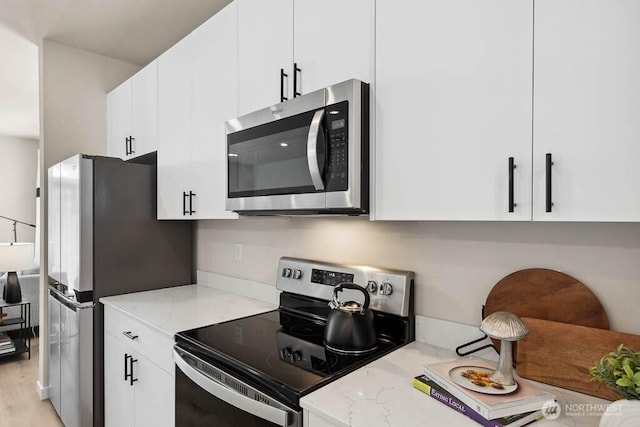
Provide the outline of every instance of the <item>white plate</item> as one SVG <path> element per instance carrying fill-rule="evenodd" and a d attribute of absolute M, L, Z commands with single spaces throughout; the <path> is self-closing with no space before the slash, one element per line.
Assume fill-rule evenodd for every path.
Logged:
<path fill-rule="evenodd" d="M 488 386 L 479 386 L 473 383 L 469 380 L 461 375 L 461 373 L 469 369 L 480 372 L 485 372 L 491 374 L 492 370 L 484 367 L 474 366 L 459 366 L 461 367 L 452 368 L 449 372 L 450 378 L 457 384 L 470 390 L 486 394 L 508 394 L 514 392 L 517 388 L 517 381 L 514 385 L 506 386 L 502 389 L 499 389 Z"/>

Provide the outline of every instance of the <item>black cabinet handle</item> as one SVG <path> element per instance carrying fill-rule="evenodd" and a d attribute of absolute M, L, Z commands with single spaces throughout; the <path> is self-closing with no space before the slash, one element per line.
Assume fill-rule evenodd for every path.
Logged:
<path fill-rule="evenodd" d="M 135 140 L 135 138 L 131 136 L 129 138 L 129 154 L 135 154 L 135 150 L 134 149 L 133 144 Z"/>
<path fill-rule="evenodd" d="M 285 77 L 288 78 L 288 75 L 284 72 L 284 68 L 281 68 L 280 79 L 280 102 L 282 102 L 288 100 L 288 98 L 284 96 L 284 81 Z"/>
<path fill-rule="evenodd" d="M 553 167 L 552 154 L 550 153 L 546 153 L 546 212 L 552 212 L 553 203 L 552 200 L 552 165 Z"/>
<path fill-rule="evenodd" d="M 125 382 L 127 380 L 129 376 L 128 369 L 128 358 L 133 356 L 131 356 L 125 353 L 124 358 L 124 378 Z"/>
<path fill-rule="evenodd" d="M 514 201 L 514 170 L 516 167 L 513 157 L 509 157 L 508 160 L 508 212 L 512 213 L 517 205 Z"/>
<path fill-rule="evenodd" d="M 138 338 L 138 335 L 133 335 L 131 331 L 126 331 L 122 333 L 124 334 L 123 335 L 132 340 L 134 340 Z"/>
<path fill-rule="evenodd" d="M 133 386 L 133 383 L 137 381 L 139 380 L 137 378 L 133 378 L 133 363 L 135 363 L 139 360 L 135 359 L 133 359 L 133 356 L 129 356 L 130 368 L 130 376 L 129 374 L 130 385 Z"/>
<path fill-rule="evenodd" d="M 194 211 L 193 208 L 193 197 L 197 194 L 190 191 L 189 194 L 189 214 L 192 215 L 196 213 L 195 209 Z"/>
<path fill-rule="evenodd" d="M 298 92 L 298 77 L 297 79 L 298 73 L 302 71 L 300 70 L 302 69 L 298 68 L 297 63 L 294 63 L 293 87 L 294 91 L 294 98 L 301 95 L 301 92 Z"/>
<path fill-rule="evenodd" d="M 125 140 L 125 154 L 128 155 L 130 154 L 129 144 L 130 142 L 130 137 L 126 137 Z"/>
<path fill-rule="evenodd" d="M 189 213 L 186 208 L 186 198 L 188 197 L 188 193 L 187 192 L 183 192 L 183 201 L 182 199 L 183 205 L 183 216 L 188 214 Z"/>

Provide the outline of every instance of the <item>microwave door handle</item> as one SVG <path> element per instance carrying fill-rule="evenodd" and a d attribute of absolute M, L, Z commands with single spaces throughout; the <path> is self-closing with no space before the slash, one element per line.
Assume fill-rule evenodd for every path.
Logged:
<path fill-rule="evenodd" d="M 319 134 L 322 132 L 321 126 L 324 115 L 324 109 L 315 112 L 311 122 L 307 142 L 307 157 L 309 170 L 313 184 L 316 190 L 324 190 L 325 188 L 318 162 L 317 146 Z"/>
<path fill-rule="evenodd" d="M 241 410 L 254 415 L 278 425 L 284 427 L 288 426 L 288 413 L 285 411 L 260 402 L 245 396 L 225 386 L 200 372 L 183 359 L 179 353 L 174 348 L 173 353 L 173 358 L 177 367 L 192 381 L 210 394 Z"/>

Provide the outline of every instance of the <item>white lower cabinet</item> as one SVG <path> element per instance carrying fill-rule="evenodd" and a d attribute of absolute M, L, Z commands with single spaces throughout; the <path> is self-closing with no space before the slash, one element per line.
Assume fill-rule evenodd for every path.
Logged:
<path fill-rule="evenodd" d="M 175 391 L 173 366 L 167 371 L 166 354 L 170 354 L 173 341 L 161 335 L 151 332 L 136 320 L 107 307 L 105 313 L 104 356 L 105 418 L 105 426 L 110 427 L 142 426 L 169 427 L 175 425 Z"/>
<path fill-rule="evenodd" d="M 303 411 L 303 417 L 304 421 L 303 423 L 305 427 L 334 427 L 334 424 L 305 409 Z"/>

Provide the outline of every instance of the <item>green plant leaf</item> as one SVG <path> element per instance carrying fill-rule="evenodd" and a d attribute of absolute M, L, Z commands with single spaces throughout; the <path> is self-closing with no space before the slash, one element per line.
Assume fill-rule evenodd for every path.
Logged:
<path fill-rule="evenodd" d="M 616 386 L 617 385 L 624 387 L 630 387 L 634 385 L 633 381 L 629 378 L 627 377 L 621 377 L 623 378 L 619 378 L 616 382 Z"/>
<path fill-rule="evenodd" d="M 612 366 L 616 368 L 620 367 L 620 363 L 619 362 L 616 358 L 612 357 L 607 357 L 605 360 L 605 362 Z"/>
<path fill-rule="evenodd" d="M 634 375 L 633 369 L 631 368 L 627 362 L 627 360 L 626 359 L 624 363 L 623 361 L 623 368 L 625 372 L 628 377 L 633 377 Z"/>

